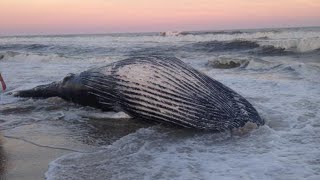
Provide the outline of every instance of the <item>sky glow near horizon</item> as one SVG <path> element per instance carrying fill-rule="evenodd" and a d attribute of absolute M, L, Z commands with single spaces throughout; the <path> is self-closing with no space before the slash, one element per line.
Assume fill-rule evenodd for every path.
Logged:
<path fill-rule="evenodd" d="M 271 0 L 267 1 L 261 0 L 0 0 L 0 34 L 8 35 L 17 34 L 59 34 L 82 33 L 100 33 L 123 32 L 153 32 L 173 30 L 206 30 L 237 29 L 275 27 L 320 26 L 320 0 Z"/>

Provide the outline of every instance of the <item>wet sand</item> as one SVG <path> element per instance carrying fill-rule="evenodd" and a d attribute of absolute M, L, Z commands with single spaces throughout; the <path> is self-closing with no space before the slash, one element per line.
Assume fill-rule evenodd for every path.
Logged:
<path fill-rule="evenodd" d="M 0 180 L 22 180 L 20 179 L 28 180 L 39 180 L 46 179 L 44 175 L 48 168 L 48 163 L 62 155 L 69 153 L 70 151 L 58 149 L 55 149 L 47 147 L 41 147 L 31 143 L 18 139 L 11 138 L 7 138 L 2 136 L 1 138 L 0 151 Z"/>
<path fill-rule="evenodd" d="M 79 124 L 72 122 L 68 125 L 68 121 L 60 121 L 56 120 L 51 122 L 41 122 L 22 125 L 0 131 L 0 180 L 36 180 L 45 179 L 45 174 L 48 169 L 48 164 L 52 161 L 66 154 L 74 152 L 90 152 L 94 151 L 101 146 L 110 144 L 120 138 L 136 131 L 137 129 L 150 126 L 150 124 L 143 122 L 138 122 L 133 119 L 109 119 L 103 116 L 108 113 L 92 113 L 85 116 L 89 118 L 85 123 L 83 127 Z M 74 127 L 68 130 L 69 126 Z"/>

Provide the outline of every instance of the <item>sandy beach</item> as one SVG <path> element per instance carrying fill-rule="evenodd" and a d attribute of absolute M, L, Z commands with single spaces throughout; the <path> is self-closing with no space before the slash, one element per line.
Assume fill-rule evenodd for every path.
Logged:
<path fill-rule="evenodd" d="M 86 123 L 91 123 L 84 126 L 71 121 L 70 124 L 66 124 L 62 127 L 59 120 L 53 120 L 51 123 L 45 122 L 25 124 L 12 128 L 2 129 L 0 132 L 0 180 L 38 180 L 45 179 L 45 174 L 48 170 L 49 163 L 54 160 L 68 153 L 80 152 L 94 152 L 99 150 L 99 145 L 107 145 L 126 135 L 135 132 L 138 128 L 150 126 L 146 123 L 138 123 L 133 120 L 117 118 L 122 116 L 121 114 L 103 113 L 93 110 L 92 114 L 82 114 L 82 116 L 88 118 Z M 2 114 L 8 116 L 11 108 L 16 109 L 9 105 L 2 105 L 1 109 Z M 89 131 L 88 134 L 80 129 L 79 126 L 83 127 L 85 131 Z M 69 134 L 79 131 L 76 136 Z M 108 119 L 109 116 L 115 119 Z M 4 128 L 3 124 L 0 125 Z"/>
<path fill-rule="evenodd" d="M 44 175 L 48 168 L 48 163 L 53 160 L 62 155 L 71 152 L 66 150 L 56 149 L 48 147 L 42 147 L 20 139 L 11 138 L 7 138 L 2 135 L 1 137 L 0 152 L 0 179 L 9 180 L 19 180 L 23 179 L 28 180 L 40 180 L 45 178 Z"/>

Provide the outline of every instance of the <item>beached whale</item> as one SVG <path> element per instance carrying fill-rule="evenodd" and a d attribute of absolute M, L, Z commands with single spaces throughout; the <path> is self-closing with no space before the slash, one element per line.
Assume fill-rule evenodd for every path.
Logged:
<path fill-rule="evenodd" d="M 243 126 L 250 121 L 258 126 L 263 125 L 264 121 L 252 105 L 243 97 L 231 89 L 219 82 L 194 69 L 177 58 L 171 57 L 162 57 L 154 56 L 152 57 L 135 57 L 115 62 L 105 66 L 88 70 L 77 75 L 71 74 L 66 77 L 61 81 L 39 86 L 29 90 L 18 91 L 13 95 L 23 97 L 31 97 L 44 98 L 56 96 L 60 97 L 68 101 L 88 106 L 99 108 L 106 111 L 123 111 L 135 118 L 150 121 L 164 122 L 191 128 L 219 131 L 229 130 Z"/>

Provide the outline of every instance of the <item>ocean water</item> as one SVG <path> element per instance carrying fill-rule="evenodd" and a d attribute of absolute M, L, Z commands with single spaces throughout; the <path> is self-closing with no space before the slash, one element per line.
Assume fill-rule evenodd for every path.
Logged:
<path fill-rule="evenodd" d="M 45 175 L 49 179 L 210 179 L 320 179 L 320 28 L 269 29 L 209 32 L 170 32 L 160 33 L 88 35 L 42 36 L 0 37 L 0 69 L 8 85 L 8 93 L 60 80 L 69 73 L 78 73 L 89 68 L 100 66 L 132 56 L 148 56 L 152 55 L 175 56 L 200 71 L 228 86 L 242 95 L 252 103 L 267 124 L 244 135 L 232 134 L 228 132 L 219 133 L 201 132 L 180 128 L 142 122 L 132 119 L 123 113 L 107 112 L 66 102 L 58 98 L 51 98 L 43 100 L 18 98 L 5 94 L 1 94 L 0 107 L 0 131 L 5 136 L 18 138 L 44 146 L 67 149 L 72 152 L 51 162 Z M 48 137 L 45 142 L 42 137 Z"/>

